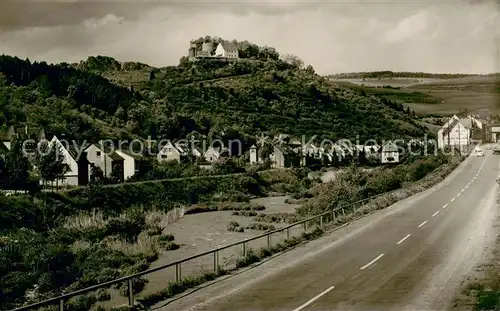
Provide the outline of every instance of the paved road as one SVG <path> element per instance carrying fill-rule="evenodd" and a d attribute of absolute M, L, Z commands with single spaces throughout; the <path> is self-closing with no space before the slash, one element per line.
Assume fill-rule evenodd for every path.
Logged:
<path fill-rule="evenodd" d="M 491 151 L 485 151 L 486 157 L 469 157 L 449 179 L 437 187 L 408 200 L 397 209 L 349 236 L 334 243 L 318 253 L 295 264 L 264 276 L 268 272 L 254 272 L 252 284 L 240 290 L 232 290 L 238 286 L 237 281 L 229 279 L 216 286 L 227 293 L 219 299 L 214 299 L 218 294 L 214 289 L 194 294 L 192 298 L 184 298 L 161 308 L 161 310 L 253 311 L 266 310 L 310 311 L 319 310 L 443 310 L 448 307 L 458 283 L 473 267 L 474 262 L 491 239 L 491 224 L 496 214 L 496 179 L 499 169 L 500 157 L 491 155 Z M 214 300 L 209 304 L 203 302 L 209 299 Z M 224 290 L 224 282 L 229 283 Z"/>

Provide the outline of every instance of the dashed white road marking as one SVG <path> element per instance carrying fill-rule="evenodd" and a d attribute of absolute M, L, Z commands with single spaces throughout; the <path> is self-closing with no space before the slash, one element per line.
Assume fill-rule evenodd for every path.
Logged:
<path fill-rule="evenodd" d="M 423 222 L 417 227 L 420 228 L 426 224 L 428 222 L 426 221 Z"/>
<path fill-rule="evenodd" d="M 462 192 L 460 192 L 455 196 L 458 197 L 460 196 Z"/>
<path fill-rule="evenodd" d="M 412 235 L 410 234 L 407 235 L 399 241 L 396 243 L 398 245 L 402 243 Z"/>
<path fill-rule="evenodd" d="M 442 208 L 445 209 L 448 205 L 449 204 L 445 204 L 445 206 L 444 204 Z"/>
<path fill-rule="evenodd" d="M 455 199 L 455 197 L 451 199 L 451 201 L 452 203 Z"/>
<path fill-rule="evenodd" d="M 433 217 L 435 217 L 439 212 L 440 211 L 436 211 L 432 216 Z"/>
<path fill-rule="evenodd" d="M 302 305 L 292 311 L 299 311 L 303 309 L 314 302 L 315 301 L 329 292 L 335 288 L 335 286 L 332 286 L 326 289 L 326 290 L 322 292 L 318 295 L 314 297 Z"/>
<path fill-rule="evenodd" d="M 384 254 L 380 254 L 380 255 L 364 266 L 359 269 L 363 270 L 367 268 L 373 264 L 377 261 L 384 256 Z"/>

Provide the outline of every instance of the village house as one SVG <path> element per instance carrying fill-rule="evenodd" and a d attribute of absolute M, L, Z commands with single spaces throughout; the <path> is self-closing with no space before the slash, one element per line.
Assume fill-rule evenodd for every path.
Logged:
<path fill-rule="evenodd" d="M 441 128 L 438 132 L 438 148 L 443 149 L 447 147 L 455 148 L 463 151 L 465 149 L 470 145 L 471 141 L 471 131 L 472 125 L 470 119 L 461 119 L 454 114 Z"/>
<path fill-rule="evenodd" d="M 36 141 L 37 143 L 41 141 L 46 139 L 46 137 L 44 129 L 39 127 L 19 126 L 11 126 L 6 129 L 0 132 L 0 141 L 6 148 L 10 150 L 11 144 L 12 141 L 17 138 L 24 139 L 31 139 Z"/>
<path fill-rule="evenodd" d="M 157 155 L 157 158 L 158 162 L 175 161 L 179 162 L 177 163 L 182 163 L 187 154 L 178 144 L 172 144 L 172 142 L 168 141 L 166 145 L 161 148 Z"/>
<path fill-rule="evenodd" d="M 228 148 L 224 147 L 209 147 L 207 151 L 205 152 L 204 157 L 206 161 L 213 164 L 213 163 L 217 163 L 221 162 L 231 156 Z"/>
<path fill-rule="evenodd" d="M 119 156 L 123 158 L 123 180 L 125 181 L 133 176 L 137 173 L 139 172 L 143 158 L 143 156 L 139 154 L 126 149 L 118 149 L 114 151 L 119 155 Z"/>
<path fill-rule="evenodd" d="M 179 163 L 183 163 L 187 160 L 189 152 L 186 148 L 177 143 L 173 144 L 169 141 L 166 145 L 161 148 L 157 155 L 158 162 L 175 161 Z M 191 155 L 196 159 L 202 157 L 202 152 L 197 148 L 191 149 Z"/>
<path fill-rule="evenodd" d="M 84 150 L 86 152 L 88 161 L 89 161 L 91 167 L 93 166 L 97 167 L 101 169 L 104 177 L 109 178 L 113 176 L 118 176 L 120 182 L 124 181 L 124 159 L 116 152 L 106 147 L 101 144 L 97 144 L 93 143 Z M 92 170 L 89 168 L 89 179 Z"/>
<path fill-rule="evenodd" d="M 64 157 L 63 162 L 68 165 L 68 169 L 62 178 L 55 181 L 53 185 L 66 186 L 70 186 L 87 185 L 89 180 L 88 169 L 89 171 L 89 164 L 86 153 L 84 151 L 80 154 L 75 145 L 64 146 L 55 135 L 49 143 L 49 147 L 55 146 L 59 146 L 63 157 Z"/>
<path fill-rule="evenodd" d="M 284 144 L 280 145 L 274 145 L 273 151 L 269 157 L 271 162 L 271 167 L 274 168 L 299 167 L 301 166 L 301 157 L 298 153 L 293 150 L 288 146 Z"/>
<path fill-rule="evenodd" d="M 388 142 L 382 146 L 381 151 L 381 162 L 382 164 L 393 163 L 399 163 L 399 152 L 398 147 L 394 142 L 390 141 Z"/>

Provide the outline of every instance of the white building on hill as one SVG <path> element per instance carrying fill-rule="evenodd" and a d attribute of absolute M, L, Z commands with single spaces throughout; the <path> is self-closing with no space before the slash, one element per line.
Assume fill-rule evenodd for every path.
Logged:
<path fill-rule="evenodd" d="M 220 57 L 236 59 L 239 58 L 237 46 L 234 43 L 230 42 L 222 42 L 220 43 L 219 43 L 215 51 L 214 56 L 216 57 Z"/>

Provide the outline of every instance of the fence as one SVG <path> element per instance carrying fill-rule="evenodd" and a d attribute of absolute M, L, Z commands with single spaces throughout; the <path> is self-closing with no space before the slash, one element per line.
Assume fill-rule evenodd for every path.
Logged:
<path fill-rule="evenodd" d="M 59 304 L 59 310 L 63 311 L 65 304 L 70 298 L 116 285 L 125 283 L 127 292 L 128 306 L 133 306 L 136 296 L 134 292 L 134 281 L 141 277 L 171 268 L 175 268 L 175 281 L 179 282 L 183 277 L 183 267 L 185 263 L 193 262 L 200 258 L 210 256 L 210 261 L 203 260 L 204 264 L 209 266 L 216 275 L 220 268 L 220 256 L 223 251 L 237 247 L 241 250 L 242 255 L 246 257 L 249 252 L 251 243 L 255 241 L 262 240 L 269 249 L 272 245 L 273 238 L 281 234 L 288 240 L 296 235 L 292 235 L 294 230 L 299 229 L 300 234 L 308 231 L 307 229 L 316 226 L 322 228 L 329 223 L 335 223 L 339 217 L 343 217 L 354 214 L 357 210 L 371 201 L 380 197 L 390 195 L 398 191 L 406 190 L 408 188 L 400 188 L 389 192 L 383 193 L 355 202 L 343 205 L 329 211 L 304 219 L 294 223 L 263 234 L 205 252 L 154 268 L 106 282 L 59 296 L 26 306 L 20 307 L 12 311 L 18 311 L 31 310 L 52 305 Z M 426 178 L 436 175 L 446 176 L 448 172 L 439 172 L 439 169 L 426 176 Z"/>

